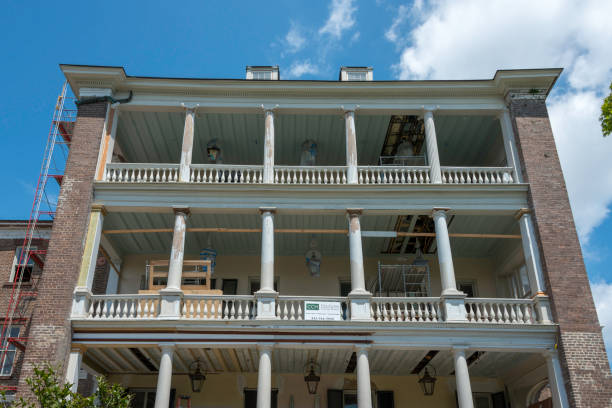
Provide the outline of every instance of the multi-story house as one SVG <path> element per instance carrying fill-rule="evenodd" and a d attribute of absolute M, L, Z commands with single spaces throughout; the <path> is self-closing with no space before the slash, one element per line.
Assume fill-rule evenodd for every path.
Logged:
<path fill-rule="evenodd" d="M 67 381 L 78 387 L 81 367 L 127 386 L 135 396 L 133 407 L 380 407 L 612 407 L 612 384 L 607 359 L 544 101 L 562 71 L 558 69 L 505 70 L 486 80 L 420 81 L 374 81 L 372 68 L 343 67 L 338 81 L 280 81 L 278 67 L 247 67 L 246 79 L 194 79 L 127 76 L 122 67 L 60 66 L 78 100 L 78 112 L 35 310 L 29 323 L 18 393 L 26 393 L 25 378 L 35 364 L 47 360 L 63 364 Z"/>

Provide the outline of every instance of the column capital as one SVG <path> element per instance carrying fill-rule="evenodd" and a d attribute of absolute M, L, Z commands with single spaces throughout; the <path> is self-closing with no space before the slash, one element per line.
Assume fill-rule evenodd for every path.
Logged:
<path fill-rule="evenodd" d="M 274 348 L 275 343 L 261 343 L 257 345 L 257 347 L 258 351 L 263 352 L 272 352 Z"/>
<path fill-rule="evenodd" d="M 181 106 L 184 108 L 186 112 L 195 114 L 200 105 L 196 103 L 181 103 Z"/>
<path fill-rule="evenodd" d="M 272 105 L 268 104 L 261 104 L 260 106 L 264 113 L 270 112 L 272 113 L 279 108 L 279 104 Z"/>
<path fill-rule="evenodd" d="M 190 209 L 189 207 L 177 206 L 173 206 L 172 208 L 175 215 L 183 215 L 188 216 L 192 213 L 190 213 Z"/>
<path fill-rule="evenodd" d="M 450 208 L 444 207 L 434 207 L 432 210 L 431 216 L 435 218 L 437 216 L 446 215 L 450 210 Z"/>
<path fill-rule="evenodd" d="M 343 112 L 343 114 L 354 113 L 358 110 L 360 106 L 358 105 L 341 105 L 340 108 Z"/>
<path fill-rule="evenodd" d="M 369 344 L 355 344 L 354 347 L 355 352 L 362 353 L 368 353 L 372 346 Z"/>
<path fill-rule="evenodd" d="M 81 344 L 73 344 L 75 343 L 71 344 L 71 349 L 70 347 L 71 352 L 79 352 L 82 354 L 84 354 L 86 352 L 87 348 L 85 345 Z"/>
<path fill-rule="evenodd" d="M 176 346 L 176 344 L 174 343 L 168 342 L 166 343 L 159 343 L 158 345 L 162 351 L 171 351 L 175 350 Z"/>
<path fill-rule="evenodd" d="M 346 211 L 349 216 L 361 216 L 363 213 L 363 209 L 359 208 L 347 208 Z"/>
<path fill-rule="evenodd" d="M 107 215 L 107 211 L 104 206 L 105 205 L 97 204 L 92 204 L 91 207 L 91 212 L 98 212 L 105 216 Z"/>
<path fill-rule="evenodd" d="M 530 215 L 532 211 L 530 209 L 526 208 L 521 208 L 515 213 L 514 217 L 518 220 L 522 218 L 522 217 L 526 215 Z"/>
<path fill-rule="evenodd" d="M 505 115 L 509 115 L 509 112 L 508 108 L 503 108 L 496 112 L 496 116 L 500 121 Z"/>
<path fill-rule="evenodd" d="M 266 213 L 270 213 L 274 215 L 276 213 L 277 209 L 276 207 L 259 207 L 258 211 L 259 211 L 261 215 L 265 214 Z"/>
<path fill-rule="evenodd" d="M 422 116 L 430 115 L 433 116 L 433 113 L 439 109 L 439 106 L 429 105 L 422 105 L 421 108 L 422 112 Z"/>
<path fill-rule="evenodd" d="M 451 350 L 453 353 L 456 352 L 461 352 L 465 353 L 469 348 L 469 346 L 465 344 L 455 344 L 451 346 Z"/>

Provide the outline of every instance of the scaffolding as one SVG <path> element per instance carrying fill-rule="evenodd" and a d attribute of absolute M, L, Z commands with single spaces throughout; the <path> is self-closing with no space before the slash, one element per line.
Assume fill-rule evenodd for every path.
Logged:
<path fill-rule="evenodd" d="M 11 367 L 16 356 L 16 350 L 25 351 L 27 339 L 23 334 L 33 303 L 37 296 L 38 283 L 43 271 L 47 250 L 33 247 L 32 241 L 46 239 L 39 228 L 39 224 L 52 222 L 54 218 L 75 123 L 77 110 L 72 96 L 67 96 L 68 86 L 66 81 L 56 102 L 48 135 L 30 214 L 26 227 L 23 243 L 16 257 L 15 271 L 12 275 L 11 289 L 0 334 L 0 375 L 5 374 L 5 366 Z M 0 386 L 0 390 L 15 392 L 18 388 L 14 386 Z"/>
<path fill-rule="evenodd" d="M 426 297 L 430 295 L 430 272 L 428 262 L 419 256 L 410 264 L 383 264 L 378 261 L 378 271 L 377 278 L 370 281 L 367 289 L 377 297 Z"/>

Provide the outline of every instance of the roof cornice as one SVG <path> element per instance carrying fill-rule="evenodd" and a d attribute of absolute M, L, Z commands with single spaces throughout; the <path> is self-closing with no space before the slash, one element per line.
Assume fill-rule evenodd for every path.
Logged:
<path fill-rule="evenodd" d="M 59 65 L 77 98 L 81 88 L 106 88 L 118 93 L 130 91 L 148 93 L 187 95 L 218 95 L 222 96 L 245 95 L 257 96 L 266 95 L 291 96 L 291 95 L 333 97 L 352 96 L 374 97 L 381 96 L 389 97 L 396 96 L 455 96 L 460 97 L 497 95 L 504 97 L 510 90 L 521 89 L 536 89 L 547 96 L 562 70 L 557 68 L 546 69 L 498 70 L 492 79 L 452 80 L 405 80 L 349 82 L 317 80 L 294 80 L 258 81 L 238 79 L 168 78 L 128 76 L 123 67 L 88 66 L 80 65 Z"/>

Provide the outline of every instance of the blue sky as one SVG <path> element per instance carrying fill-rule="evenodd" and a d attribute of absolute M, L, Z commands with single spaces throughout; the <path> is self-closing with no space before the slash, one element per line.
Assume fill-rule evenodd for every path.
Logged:
<path fill-rule="evenodd" d="M 24 218 L 28 216 L 52 110 L 63 80 L 58 63 L 121 65 L 132 75 L 243 78 L 245 65 L 279 65 L 282 78 L 305 78 L 336 79 L 340 65 L 373 65 L 375 79 L 440 78 L 490 78 L 498 68 L 561 67 L 566 68 L 548 104 L 555 135 L 602 324 L 612 327 L 612 280 L 610 242 L 612 227 L 609 211 L 612 198 L 612 137 L 603 140 L 597 121 L 598 108 L 612 78 L 612 29 L 607 18 L 612 14 L 612 1 L 522 0 L 492 2 L 485 0 L 392 1 L 336 0 L 257 2 L 231 1 L 184 1 L 170 5 L 162 1 L 48 2 L 4 1 L 0 22 L 0 44 L 3 54 L 0 112 L 0 133 L 3 148 L 0 155 L 1 184 L 5 195 L 0 204 L 0 218 Z M 608 346 L 612 345 L 612 334 L 606 330 Z"/>

